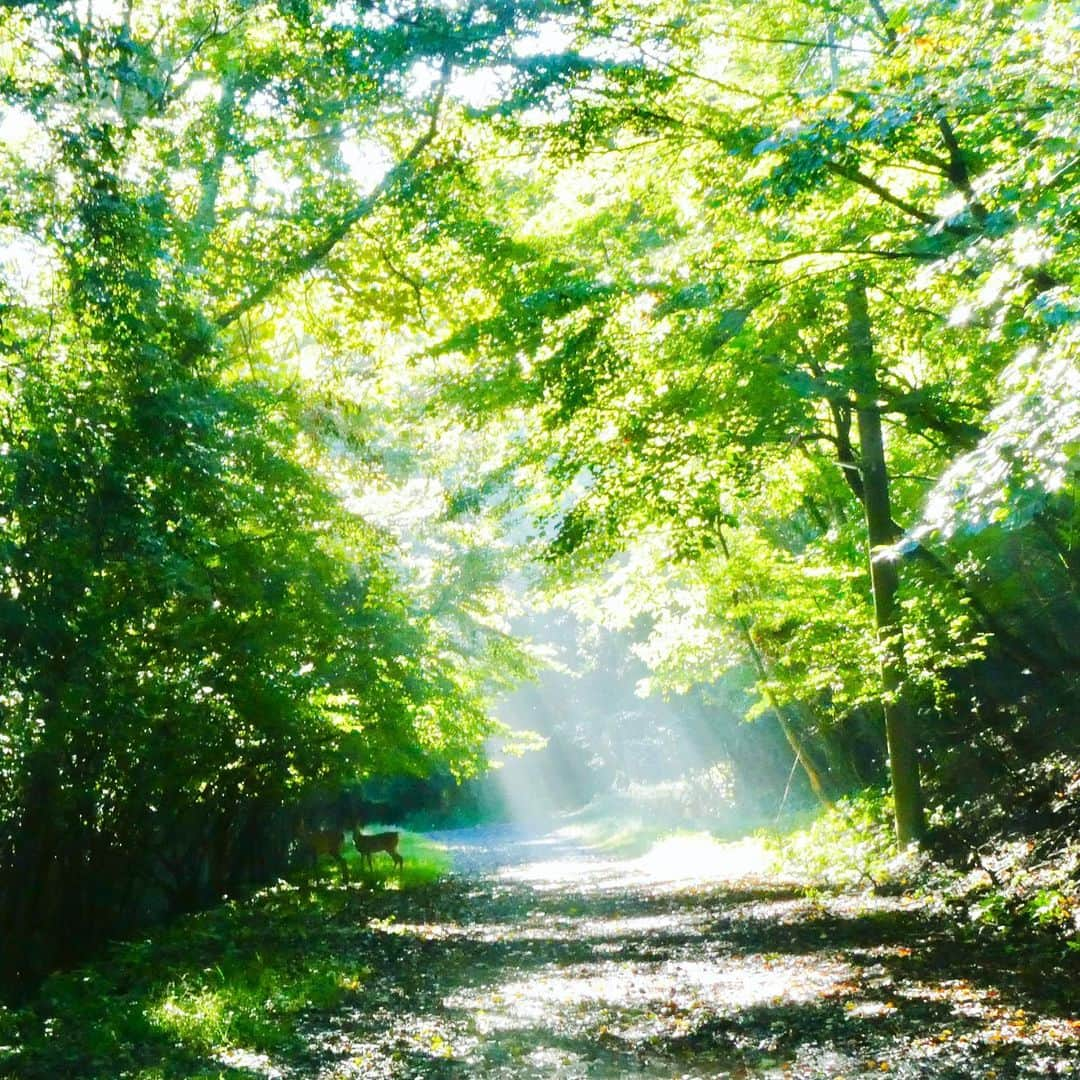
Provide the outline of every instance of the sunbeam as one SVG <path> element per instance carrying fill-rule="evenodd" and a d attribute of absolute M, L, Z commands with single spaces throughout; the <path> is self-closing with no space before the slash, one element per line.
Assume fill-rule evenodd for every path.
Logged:
<path fill-rule="evenodd" d="M 543 747 L 503 759 L 486 783 L 505 820 L 538 828 L 554 828 L 558 819 L 622 853 L 672 832 L 702 830 L 732 839 L 771 818 L 783 801 L 791 770 L 791 752 L 771 724 L 741 724 L 745 704 L 739 683 L 713 688 L 711 695 L 700 692 L 665 697 L 641 695 L 647 670 L 635 653 L 635 634 L 587 629 L 564 611 L 531 618 L 523 631 L 553 659 L 537 680 L 501 700 L 497 716 L 513 730 L 532 730 L 543 737 Z M 798 784 L 797 793 L 791 804 L 806 796 Z"/>

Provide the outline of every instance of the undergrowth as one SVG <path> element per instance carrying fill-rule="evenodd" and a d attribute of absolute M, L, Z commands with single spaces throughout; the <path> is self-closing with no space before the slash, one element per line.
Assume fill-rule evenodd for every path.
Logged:
<path fill-rule="evenodd" d="M 894 843 L 891 798 L 885 791 L 869 790 L 843 799 L 811 820 L 796 823 L 786 831 L 762 834 L 777 873 L 804 881 L 809 889 L 860 889 L 882 893 L 910 892 L 920 896 L 932 907 L 949 914 L 974 939 L 992 938 L 1041 947 L 1059 956 L 1080 960 L 1080 842 L 1072 818 L 1063 825 L 1063 814 L 1069 800 L 1080 801 L 1080 772 L 1056 760 L 1039 765 L 1041 779 L 1051 772 L 1057 794 L 1047 804 L 1058 809 L 1056 817 L 1029 831 L 1017 827 L 1016 814 L 996 813 L 986 801 L 936 805 L 929 813 L 927 845 L 898 854 Z"/>
<path fill-rule="evenodd" d="M 1040 760 L 1014 769 L 994 791 L 940 805 L 931 812 L 930 849 L 938 860 L 935 893 L 941 903 L 961 911 L 978 935 L 1002 939 L 1022 935 L 1055 942 L 1060 949 L 1080 961 L 1080 756 L 1055 750 Z"/>
<path fill-rule="evenodd" d="M 450 865 L 446 852 L 422 838 L 403 833 L 400 849 L 406 863 L 399 873 L 386 855 L 376 856 L 374 870 L 362 870 L 355 852 L 348 854 L 351 884 L 341 888 L 338 869 L 327 861 L 292 884 L 284 882 L 180 921 L 148 938 L 117 945 L 95 963 L 49 977 L 34 1001 L 20 1010 L 0 1007 L 0 1076 L 39 1078 L 122 1076 L 138 1078 L 251 1076 L 250 1070 L 230 1067 L 231 1056 L 286 1054 L 301 1047 L 301 1026 L 305 1015 L 361 1002 L 370 972 L 362 957 L 341 948 L 341 922 L 355 936 L 354 919 L 362 919 L 368 898 L 388 889 L 423 889 L 437 879 Z"/>
<path fill-rule="evenodd" d="M 862 887 L 881 888 L 894 879 L 899 870 L 892 832 L 892 800 L 888 792 L 870 789 L 842 799 L 829 808 L 808 819 L 805 815 L 797 819 L 784 831 L 769 830 L 761 834 L 773 857 L 773 870 L 779 874 L 805 881 L 812 887 L 841 888 Z"/>
<path fill-rule="evenodd" d="M 728 767 L 717 764 L 673 780 L 649 783 L 634 782 L 596 797 L 585 807 L 571 816 L 569 830 L 582 842 L 613 854 L 628 856 L 643 855 L 658 842 L 674 835 L 707 832 L 717 838 L 732 839 L 745 835 L 746 826 L 734 809 L 732 778 Z"/>

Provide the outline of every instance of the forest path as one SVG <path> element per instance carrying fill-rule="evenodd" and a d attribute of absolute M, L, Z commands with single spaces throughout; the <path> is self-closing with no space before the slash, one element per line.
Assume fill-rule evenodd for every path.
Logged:
<path fill-rule="evenodd" d="M 860 896 L 806 898 L 805 890 L 765 877 L 753 844 L 730 845 L 710 866 L 690 840 L 673 841 L 646 859 L 619 859 L 588 850 L 566 834 L 500 827 L 435 834 L 451 850 L 458 873 L 430 888 L 400 893 L 347 890 L 335 932 L 367 970 L 360 1005 L 307 1020 L 305 1060 L 249 1073 L 266 1076 L 463 1078 L 770 1077 L 1012 1077 L 1080 1074 L 1080 1026 L 1068 1017 L 1070 987 L 1009 966 L 1007 953 L 993 958 L 960 945 L 923 904 L 909 899 Z"/>

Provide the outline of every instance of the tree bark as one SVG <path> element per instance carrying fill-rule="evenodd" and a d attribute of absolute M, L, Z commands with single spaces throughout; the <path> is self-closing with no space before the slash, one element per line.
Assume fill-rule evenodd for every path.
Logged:
<path fill-rule="evenodd" d="M 860 450 L 860 462 L 876 629 L 882 653 L 881 666 L 882 696 L 898 844 L 902 847 L 920 839 L 923 831 L 923 811 L 913 718 L 904 694 L 905 669 L 902 630 L 897 601 L 899 575 L 896 561 L 876 558 L 874 552 L 896 540 L 890 506 L 889 479 L 885 459 L 876 365 L 864 277 L 857 272 L 846 294 L 849 353 L 852 367 Z"/>

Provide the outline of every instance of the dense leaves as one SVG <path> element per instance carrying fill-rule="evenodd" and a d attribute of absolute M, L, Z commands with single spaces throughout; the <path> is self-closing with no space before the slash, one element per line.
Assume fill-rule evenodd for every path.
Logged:
<path fill-rule="evenodd" d="M 415 72 L 420 63 L 468 64 L 508 33 L 517 10 L 462 41 L 458 20 L 445 9 L 337 20 L 333 12 L 257 5 L 132 5 L 103 12 L 75 5 L 27 4 L 6 10 L 2 27 L 5 145 L 2 471 L 0 475 L 0 635 L 0 883 L 4 982 L 14 989 L 120 931 L 283 870 L 293 822 L 289 806 L 345 781 L 442 769 L 459 776 L 478 769 L 491 731 L 483 693 L 495 668 L 520 669 L 517 651 L 464 616 L 443 616 L 400 572 L 393 538 L 355 512 L 315 397 L 296 379 L 296 362 L 250 314 L 316 265 L 380 202 L 409 187 L 433 134 L 445 72 L 426 96 Z M 384 172 L 354 178 L 342 159 L 366 153 Z M 483 614 L 483 581 L 472 581 L 474 608 Z"/>

